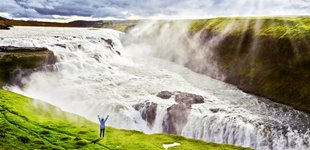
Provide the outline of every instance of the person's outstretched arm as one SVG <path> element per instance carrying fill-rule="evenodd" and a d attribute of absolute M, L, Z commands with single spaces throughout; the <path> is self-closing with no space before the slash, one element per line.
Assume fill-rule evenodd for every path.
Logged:
<path fill-rule="evenodd" d="M 105 123 L 109 117 L 109 116 L 108 114 L 105 120 Z"/>
<path fill-rule="evenodd" d="M 100 116 L 98 114 L 98 119 L 101 124 Z"/>

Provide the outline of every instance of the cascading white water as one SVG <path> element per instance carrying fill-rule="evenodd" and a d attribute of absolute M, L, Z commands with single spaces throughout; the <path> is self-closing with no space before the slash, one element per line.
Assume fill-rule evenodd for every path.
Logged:
<path fill-rule="evenodd" d="M 162 123 L 168 107 L 175 103 L 173 100 L 164 100 L 154 96 L 159 92 L 164 90 L 189 92 L 201 95 L 205 98 L 205 103 L 193 105 L 187 123 L 182 132 L 184 136 L 208 141 L 253 147 L 257 149 L 274 149 L 278 150 L 287 149 L 310 149 L 309 116 L 303 113 L 288 107 L 273 103 L 268 100 L 247 94 L 230 85 L 193 72 L 179 65 L 147 55 L 143 52 L 150 50 L 150 45 L 129 43 L 124 49 L 119 39 L 122 33 L 116 31 L 104 29 L 99 30 L 75 28 L 49 28 L 27 27 L 17 27 L 9 31 L 0 31 L 0 45 L 27 46 L 47 47 L 54 52 L 58 60 L 56 65 L 57 71 L 53 72 L 37 72 L 32 74 L 29 80 L 22 81 L 27 85 L 22 89 L 15 87 L 6 87 L 13 91 L 49 102 L 63 109 L 83 116 L 95 122 L 97 114 L 110 115 L 108 125 L 120 128 L 140 130 L 149 133 L 162 132 Z M 148 100 L 157 103 L 157 114 L 153 128 L 150 129 L 139 113 L 131 106 Z M 110 38 L 113 42 L 113 47 L 106 42 Z M 117 51 L 121 52 L 119 56 Z"/>

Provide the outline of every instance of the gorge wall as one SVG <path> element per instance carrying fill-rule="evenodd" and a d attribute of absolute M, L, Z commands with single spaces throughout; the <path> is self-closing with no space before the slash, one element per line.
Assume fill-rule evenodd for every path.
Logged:
<path fill-rule="evenodd" d="M 131 31 L 131 36 L 143 43 L 147 43 L 153 46 L 151 54 L 184 65 L 192 70 L 235 85 L 240 89 L 246 92 L 265 97 L 279 103 L 285 104 L 308 113 L 310 112 L 310 43 L 310 18 L 305 17 L 285 18 L 278 18 L 219 18 L 203 20 L 181 21 L 162 21 L 150 23 L 143 26 L 137 27 Z"/>
<path fill-rule="evenodd" d="M 22 78 L 26 77 L 32 73 L 32 72 L 37 71 L 44 69 L 48 69 L 49 67 L 48 65 L 54 64 L 56 62 L 56 58 L 53 53 L 53 52 L 48 50 L 47 48 L 25 47 L 2 46 L 0 46 L 0 85 L 1 87 L 5 85 L 6 84 L 15 84 L 19 86 L 22 86 Z"/>

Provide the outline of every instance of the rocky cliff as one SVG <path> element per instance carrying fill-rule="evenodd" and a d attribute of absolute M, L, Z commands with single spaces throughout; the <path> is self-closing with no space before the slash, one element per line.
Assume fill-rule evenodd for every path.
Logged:
<path fill-rule="evenodd" d="M 20 79 L 27 76 L 34 71 L 36 71 L 44 69 L 48 69 L 49 65 L 53 64 L 56 62 L 56 58 L 53 53 L 53 52 L 45 48 L 23 47 L 4 46 L 0 46 L 0 85 L 2 86 L 6 84 L 15 84 L 21 86 L 22 84 Z"/>
<path fill-rule="evenodd" d="M 310 18 L 304 18 L 275 18 L 245 19 L 240 18 L 228 19 L 223 18 L 192 22 L 191 27 L 191 32 L 196 32 L 198 27 L 200 32 L 199 39 L 202 47 L 209 46 L 207 42 L 217 37 L 222 37 L 219 42 L 211 47 L 212 55 L 208 58 L 213 60 L 218 68 L 220 73 L 224 75 L 224 81 L 235 85 L 244 91 L 268 98 L 276 102 L 288 105 L 300 110 L 310 113 L 310 47 L 309 43 L 310 39 Z M 196 63 L 189 62 L 187 66 L 190 68 L 195 68 Z M 210 74 L 206 71 L 201 71 L 201 73 Z"/>
<path fill-rule="evenodd" d="M 11 25 L 7 25 L 0 23 L 0 30 L 9 30 L 12 26 Z"/>

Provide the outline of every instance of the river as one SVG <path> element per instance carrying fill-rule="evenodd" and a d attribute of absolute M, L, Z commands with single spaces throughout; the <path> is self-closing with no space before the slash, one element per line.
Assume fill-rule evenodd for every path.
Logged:
<path fill-rule="evenodd" d="M 42 71 L 34 73 L 28 78 L 21 81 L 26 85 L 22 88 L 14 86 L 4 87 L 7 89 L 27 96 L 45 101 L 61 108 L 66 111 L 78 114 L 90 120 L 97 122 L 97 115 L 111 115 L 107 123 L 111 127 L 139 130 L 148 133 L 161 133 L 163 129 L 163 121 L 168 107 L 176 103 L 172 100 L 163 100 L 155 95 L 161 91 L 179 91 L 197 94 L 204 97 L 205 103 L 192 105 L 186 126 L 182 129 L 181 135 L 210 142 L 223 143 L 251 147 L 260 150 L 275 150 L 294 149 L 303 150 L 310 149 L 310 119 L 309 115 L 280 104 L 274 103 L 267 99 L 245 93 L 231 85 L 194 72 L 182 66 L 146 53 L 151 45 L 144 45 L 140 43 L 129 43 L 122 45 L 124 33 L 108 29 L 66 28 L 20 27 L 15 27 L 8 31 L 0 31 L 0 46 L 46 47 L 54 52 L 57 58 L 54 72 Z M 147 122 L 142 119 L 141 114 L 131 106 L 147 101 L 158 103 L 154 127 L 148 127 Z"/>

